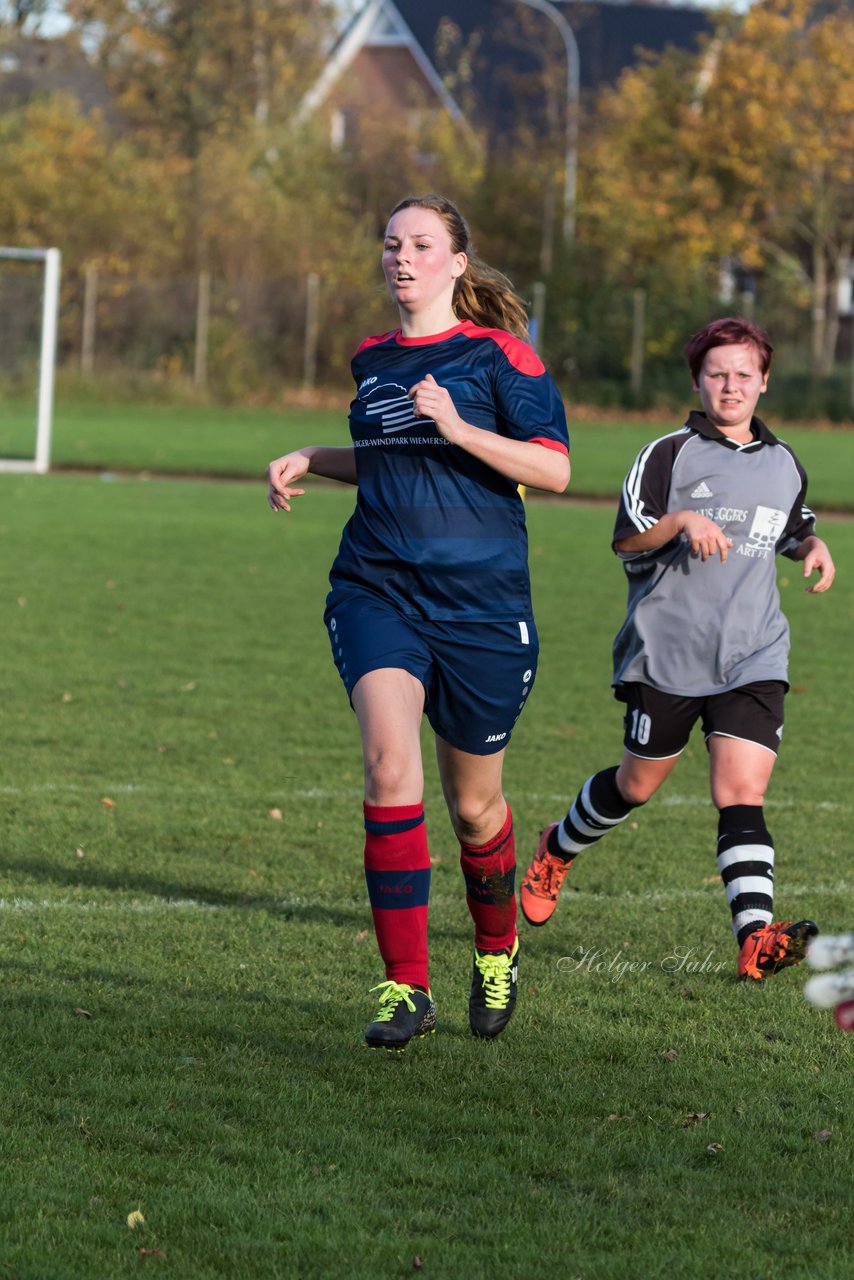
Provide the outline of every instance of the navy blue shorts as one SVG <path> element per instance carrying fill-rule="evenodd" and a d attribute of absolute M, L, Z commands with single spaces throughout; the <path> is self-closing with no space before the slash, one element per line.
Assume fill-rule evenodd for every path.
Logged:
<path fill-rule="evenodd" d="M 365 592 L 333 590 L 327 598 L 325 620 L 337 668 L 350 697 L 358 680 L 368 672 L 383 668 L 402 668 L 417 678 L 425 688 L 425 715 L 436 734 L 456 748 L 475 755 L 490 755 L 505 748 L 514 726 L 525 705 L 536 676 L 539 645 L 533 618 L 510 622 L 430 622 L 405 616 L 381 598 Z"/>

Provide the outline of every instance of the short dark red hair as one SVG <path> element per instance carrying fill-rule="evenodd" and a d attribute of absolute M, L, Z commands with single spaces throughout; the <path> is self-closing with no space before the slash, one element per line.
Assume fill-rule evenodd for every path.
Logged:
<path fill-rule="evenodd" d="M 752 321 L 739 317 L 726 317 L 711 322 L 691 337 L 683 351 L 695 382 L 698 378 L 707 352 L 714 347 L 730 345 L 749 344 L 756 348 L 762 373 L 766 376 L 770 368 L 773 348 L 766 332 Z"/>

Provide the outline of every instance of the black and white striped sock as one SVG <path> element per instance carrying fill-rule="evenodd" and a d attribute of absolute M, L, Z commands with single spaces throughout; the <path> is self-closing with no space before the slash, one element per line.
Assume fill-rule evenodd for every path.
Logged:
<path fill-rule="evenodd" d="M 763 806 L 733 805 L 719 810 L 717 865 L 726 890 L 732 916 L 733 931 L 740 947 L 748 935 L 761 925 L 771 923 L 773 912 L 774 849 L 771 836 L 765 824 Z"/>
<path fill-rule="evenodd" d="M 625 820 L 637 805 L 626 803 L 616 785 L 617 766 L 615 766 L 591 776 L 583 785 L 566 816 L 549 835 L 547 850 L 554 856 L 569 862 Z"/>

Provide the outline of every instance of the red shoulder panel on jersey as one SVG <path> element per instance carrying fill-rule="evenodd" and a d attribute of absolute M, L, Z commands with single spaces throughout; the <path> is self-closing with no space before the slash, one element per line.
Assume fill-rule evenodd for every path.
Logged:
<path fill-rule="evenodd" d="M 469 321 L 464 321 L 461 326 L 461 332 L 471 338 L 489 338 L 499 346 L 514 368 L 525 374 L 538 377 L 545 372 L 545 367 L 537 355 L 527 342 L 503 330 L 480 327 Z"/>
<path fill-rule="evenodd" d="M 366 337 L 359 345 L 354 352 L 354 357 L 363 351 L 373 346 L 383 342 L 395 336 L 399 332 L 399 328 L 380 335 Z"/>

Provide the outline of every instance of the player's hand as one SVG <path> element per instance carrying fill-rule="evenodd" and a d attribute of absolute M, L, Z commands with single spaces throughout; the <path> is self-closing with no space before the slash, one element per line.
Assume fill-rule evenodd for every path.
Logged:
<path fill-rule="evenodd" d="M 722 564 L 727 562 L 729 548 L 734 544 L 714 521 L 698 512 L 685 511 L 681 525 L 681 532 L 690 543 L 693 556 L 699 556 L 704 561 L 719 553 Z"/>
<path fill-rule="evenodd" d="M 305 489 L 293 487 L 295 481 L 299 481 L 309 472 L 310 458 L 304 451 L 299 450 L 280 457 L 269 464 L 267 474 L 269 483 L 268 494 L 268 503 L 274 512 L 281 510 L 291 512 L 290 499 L 304 494 Z"/>
<path fill-rule="evenodd" d="M 425 378 L 409 389 L 408 396 L 412 400 L 416 417 L 432 419 L 441 435 L 451 442 L 455 442 L 466 425 L 457 412 L 450 394 L 446 388 L 439 385 L 432 374 L 427 374 Z"/>
<path fill-rule="evenodd" d="M 803 560 L 803 572 L 804 578 L 809 578 L 813 572 L 818 572 L 819 576 L 818 580 L 805 589 L 810 593 L 822 593 L 829 589 L 835 577 L 835 567 L 828 548 L 822 540 L 814 537 L 809 550 Z"/>

